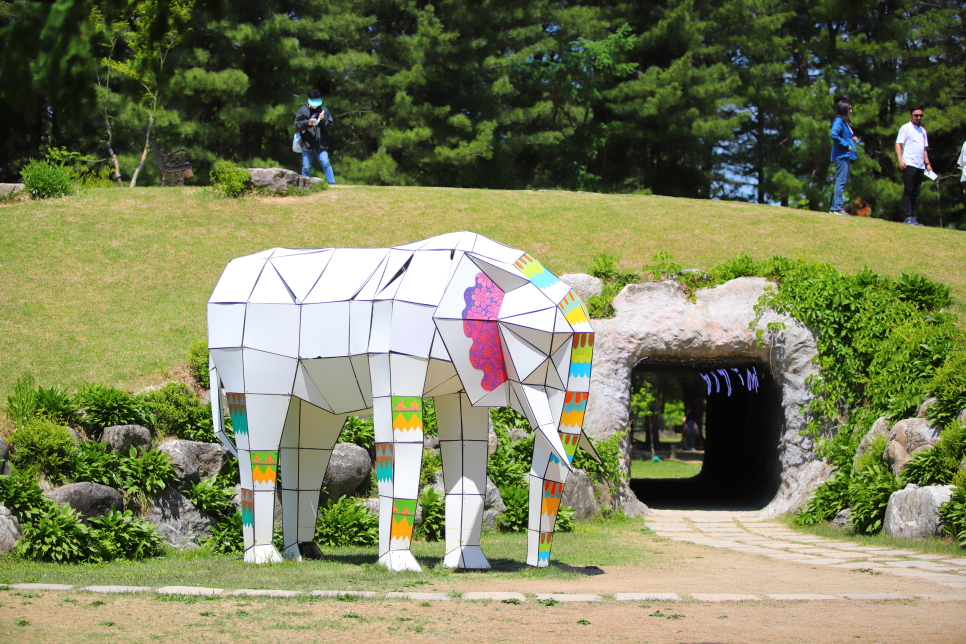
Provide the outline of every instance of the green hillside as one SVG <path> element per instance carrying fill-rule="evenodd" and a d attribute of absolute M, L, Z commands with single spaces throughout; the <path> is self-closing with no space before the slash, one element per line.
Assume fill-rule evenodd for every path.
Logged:
<path fill-rule="evenodd" d="M 528 251 L 557 273 L 586 271 L 594 255 L 604 251 L 620 256 L 623 268 L 639 267 L 658 251 L 667 250 L 684 266 L 707 268 L 746 251 L 758 260 L 774 254 L 828 262 L 848 272 L 867 267 L 887 275 L 913 271 L 952 285 L 955 313 L 966 313 L 966 233 L 743 203 L 553 191 L 492 191 L 424 188 L 342 187 L 306 197 L 216 199 L 199 189 L 107 189 L 87 191 L 71 198 L 0 205 L 0 392 L 7 392 L 18 375 L 30 371 L 42 385 L 100 380 L 134 386 L 161 380 L 180 365 L 189 344 L 204 335 L 205 302 L 228 259 L 272 247 L 388 246 L 455 230 L 471 230 Z"/>

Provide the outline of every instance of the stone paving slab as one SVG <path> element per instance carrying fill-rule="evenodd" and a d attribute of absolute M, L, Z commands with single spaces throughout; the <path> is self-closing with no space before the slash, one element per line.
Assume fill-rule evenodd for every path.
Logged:
<path fill-rule="evenodd" d="M 681 597 L 675 593 L 615 593 L 613 597 L 615 601 L 680 601 Z"/>
<path fill-rule="evenodd" d="M 302 593 L 298 591 L 262 589 L 238 589 L 227 594 L 231 596 L 268 597 L 283 598 L 295 597 L 301 595 Z"/>
<path fill-rule="evenodd" d="M 667 523 L 650 523 L 646 525 L 651 529 L 657 531 L 677 531 L 681 526 L 681 524 Z"/>
<path fill-rule="evenodd" d="M 594 602 L 601 601 L 600 595 L 590 594 L 537 593 L 536 596 L 537 600 L 546 600 L 551 599 L 562 603 L 577 602 Z"/>
<path fill-rule="evenodd" d="M 720 594 L 698 593 L 692 593 L 691 597 L 698 601 L 717 602 L 740 601 L 761 601 L 760 597 L 750 594 Z"/>
<path fill-rule="evenodd" d="M 220 595 L 225 590 L 217 588 L 182 586 L 166 586 L 155 590 L 156 594 L 169 595 L 204 596 Z"/>
<path fill-rule="evenodd" d="M 108 585 L 104 586 L 89 586 L 79 589 L 82 591 L 97 593 L 112 594 L 122 594 L 146 592 L 150 591 L 151 587 L 125 586 L 115 586 Z"/>
<path fill-rule="evenodd" d="M 516 592 L 467 592 L 462 594 L 462 599 L 470 601 L 497 601 L 516 600 L 522 602 L 527 600 L 524 594 Z"/>
<path fill-rule="evenodd" d="M 915 598 L 936 601 L 966 601 L 966 594 L 927 594 L 923 595 L 916 595 Z"/>
<path fill-rule="evenodd" d="M 929 554 L 918 554 L 916 555 L 910 555 L 910 558 L 922 560 L 934 560 L 943 559 L 944 557 L 943 555 Z"/>
<path fill-rule="evenodd" d="M 966 566 L 966 558 L 954 558 L 952 559 L 943 559 L 943 563 L 953 564 L 962 566 Z"/>
<path fill-rule="evenodd" d="M 838 600 L 841 598 L 833 595 L 813 594 L 766 594 L 765 596 L 771 599 L 781 601 L 815 601 Z"/>
<path fill-rule="evenodd" d="M 70 590 L 74 587 L 71 585 L 53 584 L 37 583 L 17 583 L 9 586 L 10 589 L 17 590 L 51 591 L 65 591 Z"/>
<path fill-rule="evenodd" d="M 415 592 L 408 593 L 398 592 L 389 592 L 384 596 L 388 599 L 405 599 L 417 601 L 450 601 L 451 597 L 443 593 Z"/>
<path fill-rule="evenodd" d="M 337 590 L 315 590 L 310 593 L 311 596 L 329 598 L 337 598 L 345 596 L 350 596 L 371 599 L 376 597 L 377 593 L 368 591 L 357 591 L 345 590 L 341 591 Z"/>
<path fill-rule="evenodd" d="M 880 601 L 895 600 L 910 600 L 912 597 L 904 595 L 892 593 L 840 593 L 840 597 L 853 600 Z"/>

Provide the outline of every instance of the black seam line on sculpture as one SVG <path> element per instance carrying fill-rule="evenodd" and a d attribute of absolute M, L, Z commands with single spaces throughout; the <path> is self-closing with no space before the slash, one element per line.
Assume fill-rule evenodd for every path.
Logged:
<path fill-rule="evenodd" d="M 410 252 L 410 255 L 389 281 L 376 293 L 376 295 L 380 294 L 386 290 L 402 276 L 407 270 L 412 261 L 416 251 L 401 251 L 404 252 Z"/>

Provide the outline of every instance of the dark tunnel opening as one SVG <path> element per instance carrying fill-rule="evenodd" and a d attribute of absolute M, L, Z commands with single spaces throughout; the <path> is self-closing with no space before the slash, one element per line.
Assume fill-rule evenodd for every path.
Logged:
<path fill-rule="evenodd" d="M 657 440 L 653 427 L 664 423 L 663 434 L 671 436 L 670 454 L 671 460 L 704 460 L 698 474 L 685 478 L 631 478 L 630 487 L 642 502 L 657 509 L 757 510 L 768 504 L 778 492 L 781 472 L 779 444 L 783 426 L 782 392 L 766 363 L 736 359 L 695 359 L 679 358 L 643 359 L 634 370 L 632 389 L 649 386 L 667 413 L 662 417 L 653 409 L 643 423 L 634 424 L 633 453 L 640 456 L 658 455 L 665 444 Z M 683 451 L 686 431 L 682 425 L 679 442 L 668 422 L 682 408 L 684 414 L 695 420 L 699 431 L 694 451 Z M 641 425 L 645 435 L 641 441 Z"/>

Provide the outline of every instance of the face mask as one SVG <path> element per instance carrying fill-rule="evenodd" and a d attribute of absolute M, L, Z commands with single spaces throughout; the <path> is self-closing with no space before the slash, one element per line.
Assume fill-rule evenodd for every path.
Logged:
<path fill-rule="evenodd" d="M 319 107 L 323 105 L 323 99 L 310 99 L 312 98 L 308 99 L 308 104 L 312 107 Z"/>

